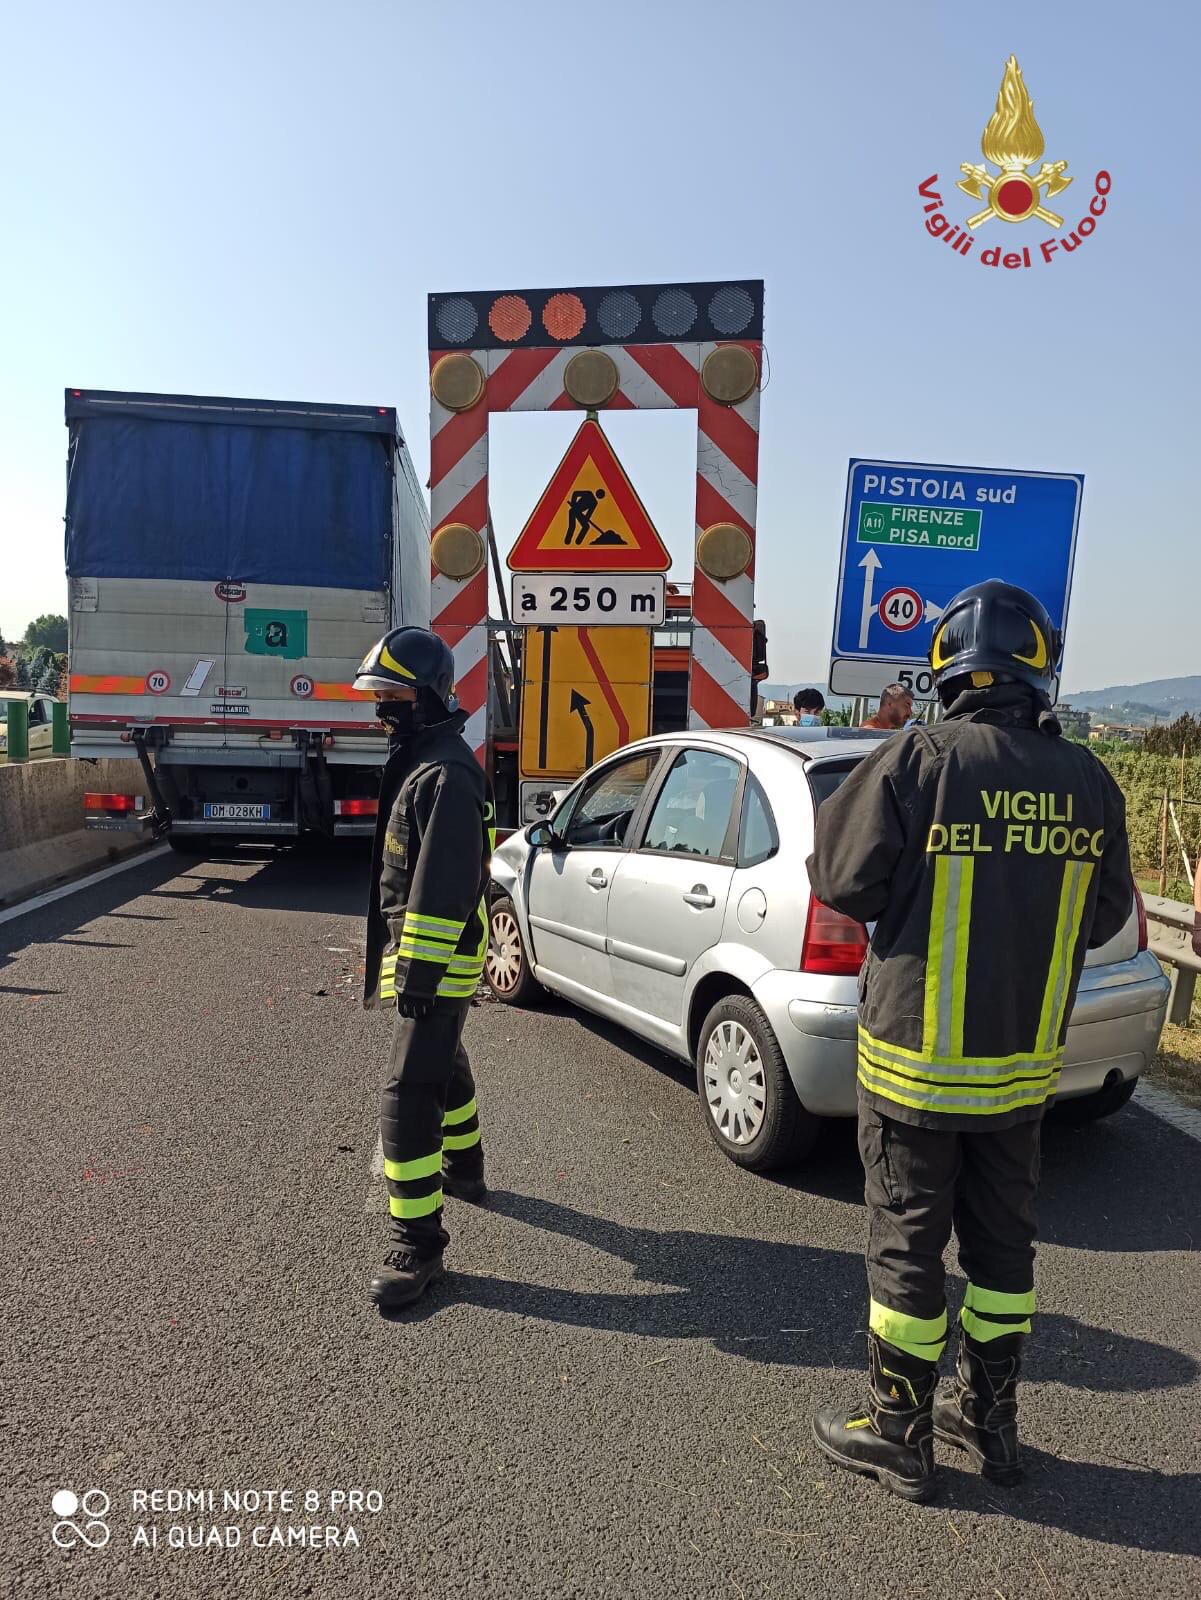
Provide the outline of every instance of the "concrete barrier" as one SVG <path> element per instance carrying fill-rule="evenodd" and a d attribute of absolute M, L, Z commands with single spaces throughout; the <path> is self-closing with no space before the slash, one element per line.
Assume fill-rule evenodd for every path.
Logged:
<path fill-rule="evenodd" d="M 84 791 L 143 793 L 145 785 L 137 761 L 106 760 L 93 763 L 69 758 L 0 765 L 0 907 L 8 906 L 149 847 L 142 837 L 114 832 L 92 832 L 84 829 Z"/>

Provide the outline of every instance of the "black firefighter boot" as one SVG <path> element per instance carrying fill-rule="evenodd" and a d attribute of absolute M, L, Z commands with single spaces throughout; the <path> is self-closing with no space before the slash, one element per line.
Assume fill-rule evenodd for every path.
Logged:
<path fill-rule="evenodd" d="M 869 1397 L 865 1405 L 847 1415 L 834 1408 L 822 1410 L 814 1417 L 814 1437 L 822 1453 L 842 1467 L 874 1477 L 892 1492 L 908 1500 L 922 1502 L 931 1498 L 935 1487 L 932 1429 L 932 1407 L 938 1374 L 936 1366 L 902 1354 L 869 1333 Z"/>
<path fill-rule="evenodd" d="M 416 1301 L 431 1283 L 444 1275 L 443 1257 L 441 1252 L 431 1256 L 422 1256 L 408 1246 L 398 1246 L 385 1256 L 384 1261 L 371 1280 L 369 1295 L 382 1310 L 398 1309 Z"/>
<path fill-rule="evenodd" d="M 1021 1335 L 1006 1335 L 981 1345 L 962 1333 L 955 1376 L 940 1388 L 934 1406 L 934 1429 L 937 1439 L 966 1451 L 986 1479 L 1003 1486 L 1019 1483 L 1024 1474 L 1019 1458 L 1016 1388 L 1020 1370 Z"/>

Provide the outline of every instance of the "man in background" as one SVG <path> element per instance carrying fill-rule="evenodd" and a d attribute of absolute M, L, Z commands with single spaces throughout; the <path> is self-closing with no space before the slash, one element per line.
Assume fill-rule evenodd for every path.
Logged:
<path fill-rule="evenodd" d="M 866 729 L 896 731 L 904 727 L 913 714 L 913 698 L 911 692 L 898 681 L 886 686 L 881 695 L 878 711 L 860 725 Z"/>
<path fill-rule="evenodd" d="M 750 698 L 750 716 L 752 720 L 759 714 L 759 686 L 769 675 L 767 655 L 767 631 L 764 619 L 756 618 L 752 626 L 752 652 Z"/>
<path fill-rule="evenodd" d="M 794 696 L 793 703 L 798 716 L 798 723 L 802 726 L 811 726 L 820 725 L 822 714 L 825 708 L 824 696 L 815 688 L 801 688 Z"/>

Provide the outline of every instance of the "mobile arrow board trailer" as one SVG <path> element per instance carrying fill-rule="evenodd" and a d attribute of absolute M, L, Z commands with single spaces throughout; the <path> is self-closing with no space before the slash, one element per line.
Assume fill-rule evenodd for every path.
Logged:
<path fill-rule="evenodd" d="M 129 757 L 132 793 L 87 796 L 87 825 L 163 831 L 174 848 L 201 853 L 218 843 L 366 833 L 372 829 L 387 742 L 370 702 L 351 688 L 356 668 L 372 643 L 392 624 L 429 625 L 429 523 L 425 502 L 393 409 L 70 389 L 65 398 L 69 434 L 66 545 L 69 592 L 69 713 L 74 757 Z M 133 790 L 154 802 L 144 810 Z"/>
<path fill-rule="evenodd" d="M 1041 600 L 1061 634 L 1066 626 L 1083 484 L 1083 475 L 852 459 L 849 470 L 829 682 L 833 694 L 875 697 L 891 681 L 901 682 L 918 699 L 932 699 L 935 690 L 928 655 L 935 623 L 952 597 L 971 584 L 995 578 L 1021 586 Z"/>

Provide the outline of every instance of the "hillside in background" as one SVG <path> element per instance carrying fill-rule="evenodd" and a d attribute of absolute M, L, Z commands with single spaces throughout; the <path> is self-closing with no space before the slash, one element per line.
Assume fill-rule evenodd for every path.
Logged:
<path fill-rule="evenodd" d="M 1124 722 L 1139 726 L 1171 721 L 1184 713 L 1201 714 L 1201 674 L 1065 693 L 1060 698 L 1079 709 L 1086 709 L 1102 719 Z"/>
<path fill-rule="evenodd" d="M 1172 721 L 1186 712 L 1201 716 L 1201 675 L 1149 680 L 1143 683 L 1063 693 L 1061 699 L 1078 709 L 1091 711 L 1098 719 L 1143 726 Z M 830 695 L 824 684 L 788 683 L 770 681 L 760 686 L 760 692 L 768 699 L 789 700 L 800 687 L 816 687 L 825 695 L 827 704 L 833 708 L 845 706 L 848 702 Z"/>

